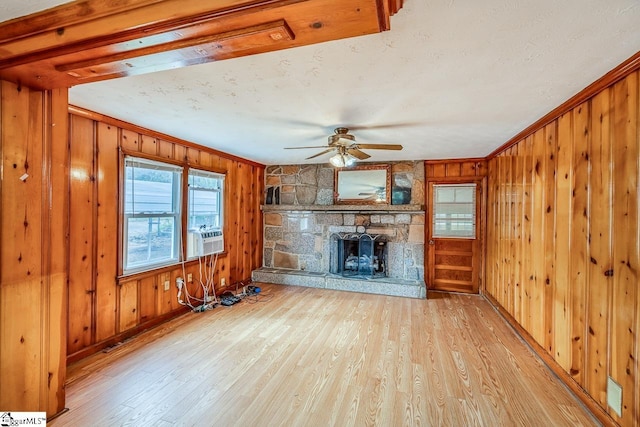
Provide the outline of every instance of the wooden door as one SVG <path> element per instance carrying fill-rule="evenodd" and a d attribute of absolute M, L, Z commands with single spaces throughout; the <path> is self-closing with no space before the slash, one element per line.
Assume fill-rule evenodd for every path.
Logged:
<path fill-rule="evenodd" d="M 427 236 L 427 255 L 428 289 L 433 290 L 478 293 L 479 289 L 481 273 L 482 232 L 481 209 L 482 181 L 473 181 L 469 182 L 428 182 Z"/>

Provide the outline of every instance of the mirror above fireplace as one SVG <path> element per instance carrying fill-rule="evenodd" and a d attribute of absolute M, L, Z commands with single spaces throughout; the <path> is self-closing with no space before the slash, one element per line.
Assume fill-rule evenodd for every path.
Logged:
<path fill-rule="evenodd" d="M 356 167 L 341 169 L 336 169 L 335 176 L 334 200 L 335 204 L 370 204 L 374 205 L 385 204 L 389 205 L 390 197 L 390 165 L 361 165 Z"/>

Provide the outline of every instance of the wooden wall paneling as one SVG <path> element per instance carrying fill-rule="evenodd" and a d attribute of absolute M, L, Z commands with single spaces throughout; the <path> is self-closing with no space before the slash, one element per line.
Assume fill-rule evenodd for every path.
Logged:
<path fill-rule="evenodd" d="M 173 160 L 174 158 L 174 144 L 175 143 L 164 140 L 160 139 L 159 141 L 158 139 L 158 156 L 167 159 Z"/>
<path fill-rule="evenodd" d="M 136 153 L 141 151 L 140 137 L 139 133 L 125 129 L 121 129 L 121 141 L 120 145 L 122 149 L 131 153 Z"/>
<path fill-rule="evenodd" d="M 544 274 L 541 279 L 544 290 L 543 296 L 544 306 L 543 304 L 544 340 L 543 347 L 551 354 L 553 354 L 554 331 L 553 324 L 554 311 L 555 267 L 555 224 L 556 201 L 555 197 L 556 179 L 556 174 L 557 130 L 556 132 L 557 122 L 553 122 L 545 127 L 544 200 L 543 199 L 544 230 L 543 234 Z"/>
<path fill-rule="evenodd" d="M 70 198 L 70 216 L 69 273 L 69 297 L 68 354 L 72 354 L 95 342 L 94 319 L 95 286 L 94 271 L 95 235 L 94 220 L 96 216 L 95 181 L 95 126 L 93 121 L 79 116 L 71 116 L 70 121 Z"/>
<path fill-rule="evenodd" d="M 178 309 L 183 306 L 178 302 L 177 296 L 178 298 L 177 278 L 181 278 L 186 281 L 187 279 L 183 273 L 182 268 L 178 269 L 171 270 L 170 281 L 170 292 L 168 296 L 165 296 L 165 298 L 168 298 L 168 302 L 170 305 L 170 312 Z"/>
<path fill-rule="evenodd" d="M 138 279 L 133 279 L 131 280 L 121 281 L 119 285 L 118 326 L 118 332 L 123 332 L 134 327 L 138 324 Z"/>
<path fill-rule="evenodd" d="M 68 149 L 67 90 L 63 89 L 45 92 L 32 90 L 2 81 L 0 85 L 0 220 L 0 236 L 3 242 L 0 249 L 0 407 L 20 411 L 45 411 L 51 417 L 65 408 L 64 384 L 66 376 L 66 296 L 68 252 L 63 249 L 67 247 L 68 223 L 68 193 L 64 191 L 50 191 L 53 185 L 67 186 L 69 153 Z"/>
<path fill-rule="evenodd" d="M 264 202 L 263 198 L 264 192 L 264 172 L 265 168 L 256 168 L 257 172 L 254 181 L 255 189 L 253 194 L 254 200 L 254 215 L 252 219 L 254 223 L 254 231 L 255 235 L 253 267 L 254 269 L 262 267 L 262 256 L 263 236 L 262 232 L 263 216 L 262 209 L 259 208 Z"/>
<path fill-rule="evenodd" d="M 522 320 L 523 288 L 524 279 L 523 278 L 524 273 L 522 252 L 522 248 L 524 235 L 523 231 L 524 215 L 524 143 L 522 142 L 514 147 L 516 151 L 515 160 L 515 188 L 517 201 L 516 202 L 516 214 L 514 220 L 516 221 L 515 232 L 515 245 L 516 261 L 514 267 L 515 284 L 514 289 L 513 316 L 520 324 Z"/>
<path fill-rule="evenodd" d="M 611 91 L 606 89 L 591 100 L 591 135 L 589 153 L 591 172 L 589 176 L 589 206 L 590 218 L 588 280 L 587 294 L 588 308 L 586 321 L 587 327 L 584 378 L 584 387 L 589 393 L 603 408 L 607 408 L 607 368 L 608 320 L 610 316 L 609 307 L 613 278 L 606 273 L 613 268 L 611 250 L 612 232 L 611 228 L 612 190 L 611 167 L 612 155 L 611 150 L 610 103 Z"/>
<path fill-rule="evenodd" d="M 222 274 L 220 278 L 225 277 L 228 283 L 235 277 L 237 268 L 234 261 L 237 259 L 237 231 L 238 221 L 237 214 L 239 207 L 238 201 L 237 174 L 233 162 L 228 161 L 229 166 L 227 169 L 227 174 L 225 190 L 226 195 L 225 202 L 225 224 L 228 229 L 225 233 L 225 245 L 228 257 L 233 258 L 229 263 L 227 274 Z"/>
<path fill-rule="evenodd" d="M 500 282 L 500 270 L 502 263 L 502 204 L 504 200 L 502 197 L 502 184 L 500 172 L 500 166 L 502 163 L 502 155 L 495 158 L 493 166 L 494 172 L 496 176 L 495 185 L 495 191 L 496 197 L 493 210 L 495 217 L 494 223 L 495 243 L 493 246 L 495 260 L 493 264 L 493 273 L 494 277 L 493 286 L 493 294 L 492 294 L 497 301 L 501 301 Z M 432 223 L 432 218 L 428 220 Z"/>
<path fill-rule="evenodd" d="M 97 251 L 95 275 L 96 279 L 96 334 L 95 341 L 99 342 L 115 335 L 116 331 L 116 299 L 117 295 L 116 282 L 118 259 L 117 237 L 118 231 L 118 162 L 118 141 L 119 133 L 117 127 L 97 122 L 97 140 L 98 150 L 96 184 L 97 188 L 97 230 L 96 237 Z"/>
<path fill-rule="evenodd" d="M 609 374 L 622 388 L 622 416 L 618 417 L 613 411 L 608 411 L 616 421 L 624 425 L 630 425 L 640 417 L 635 413 L 640 392 L 635 388 L 637 372 L 638 346 L 637 316 L 640 309 L 638 305 L 639 262 L 638 231 L 639 224 L 638 201 L 638 161 L 639 157 L 638 128 L 638 73 L 635 73 L 613 86 L 613 125 L 612 140 L 613 162 L 613 229 L 617 231 L 613 240 L 613 282 L 610 345 L 610 356 Z"/>
<path fill-rule="evenodd" d="M 158 149 L 159 147 L 158 140 L 154 137 L 142 134 L 139 139 L 140 151 L 143 153 L 155 156 L 159 155 L 158 154 Z"/>
<path fill-rule="evenodd" d="M 498 165 L 499 159 L 495 158 L 489 162 L 489 187 L 493 190 L 488 193 L 489 200 L 488 221 L 490 225 L 487 231 L 489 245 L 488 246 L 486 262 L 488 266 L 487 270 L 486 289 L 487 293 L 497 299 L 497 285 L 498 278 L 497 271 L 499 260 L 499 256 L 497 244 L 500 240 L 499 232 L 500 228 L 499 208 L 498 205 L 499 202 L 498 197 L 499 192 Z"/>
<path fill-rule="evenodd" d="M 585 324 L 588 259 L 589 215 L 588 209 L 589 187 L 589 152 L 590 126 L 589 122 L 590 112 L 588 101 L 574 110 L 573 151 L 574 163 L 571 226 L 570 279 L 571 287 L 571 320 L 572 328 L 571 337 L 572 357 L 570 373 L 579 385 L 584 385 L 583 381 L 585 338 L 586 328 Z"/>
<path fill-rule="evenodd" d="M 438 163 L 433 165 L 432 175 L 434 178 L 447 177 L 446 164 L 442 163 Z"/>
<path fill-rule="evenodd" d="M 188 149 L 187 147 L 187 159 L 186 159 L 189 164 L 190 165 L 195 168 L 198 168 L 200 164 L 200 150 L 198 149 L 189 147 Z"/>
<path fill-rule="evenodd" d="M 461 162 L 461 170 L 460 172 L 461 176 L 475 176 L 477 175 L 476 166 L 476 162 L 472 161 L 468 161 L 470 162 Z"/>
<path fill-rule="evenodd" d="M 530 297 L 529 315 L 530 319 L 529 330 L 534 338 L 540 345 L 544 346 L 544 320 L 543 316 L 544 304 L 544 283 L 543 279 L 545 262 L 544 245 L 544 219 L 545 163 L 545 132 L 544 127 L 533 134 L 532 185 L 533 210 L 530 219 L 532 230 L 531 241 L 531 264 L 529 281 Z"/>
<path fill-rule="evenodd" d="M 158 286 L 158 275 L 154 275 L 139 279 L 138 283 L 139 283 L 138 293 L 139 297 L 139 322 L 144 323 L 155 318 L 157 314 Z"/>
<path fill-rule="evenodd" d="M 173 287 L 175 287 L 175 282 L 176 281 L 172 282 L 172 272 L 164 272 L 159 274 L 158 275 L 157 305 L 156 312 L 158 315 L 162 315 L 168 313 L 172 311 L 171 300 L 172 294 L 171 290 L 173 282 Z M 168 282 L 168 289 L 165 289 L 165 283 Z"/>
<path fill-rule="evenodd" d="M 184 145 L 174 144 L 173 155 L 173 159 L 179 161 L 186 161 L 187 159 L 187 149 Z"/>
<path fill-rule="evenodd" d="M 445 164 L 446 177 L 457 177 L 461 176 L 461 164 L 458 162 L 450 162 Z"/>
<path fill-rule="evenodd" d="M 499 282 L 498 287 L 500 295 L 500 299 L 501 303 L 507 305 L 506 296 L 507 292 L 508 260 L 508 237 L 509 239 L 508 230 L 509 226 L 508 221 L 508 209 L 507 176 L 508 170 L 507 166 L 508 160 L 506 153 L 499 161 L 501 189 L 500 192 L 501 196 L 500 213 L 501 242 L 500 249 L 500 258 L 501 260 L 499 272 Z"/>
<path fill-rule="evenodd" d="M 203 168 L 211 168 L 212 166 L 211 154 L 205 151 L 200 151 L 199 155 L 200 159 L 200 166 Z"/>
<path fill-rule="evenodd" d="M 250 240 L 249 217 L 251 200 L 250 196 L 251 180 L 250 167 L 242 164 L 238 162 L 238 170 L 240 177 L 240 209 L 239 213 L 240 225 L 239 229 L 240 237 L 239 259 L 238 260 L 241 264 L 241 271 L 235 281 L 245 280 L 251 276 L 250 269 Z"/>
<path fill-rule="evenodd" d="M 42 163 L 43 101 L 41 92 L 32 92 L 27 88 L 19 89 L 11 84 L 1 81 L 0 116 L 0 144 L 2 157 L 1 216 L 0 234 L 3 241 L 0 251 L 0 354 L 0 372 L 2 376 L 2 385 L 0 389 L 0 407 L 20 411 L 39 409 L 41 398 L 40 378 L 43 374 L 41 364 L 41 345 L 43 338 L 41 306 L 43 302 L 40 282 L 42 278 L 42 195 L 43 188 Z"/>
<path fill-rule="evenodd" d="M 512 174 L 513 170 L 512 166 L 513 149 L 509 149 L 506 153 L 504 160 L 505 172 L 505 215 L 504 219 L 505 227 L 505 255 L 504 253 L 505 264 L 504 287 L 505 285 L 504 295 L 505 307 L 509 312 L 513 312 L 513 280 L 514 268 L 513 270 L 514 254 L 514 214 L 513 209 L 515 201 L 513 195 L 513 178 Z"/>
<path fill-rule="evenodd" d="M 571 337 L 571 282 L 570 277 L 571 221 L 573 166 L 573 157 L 572 153 L 573 143 L 573 113 L 566 113 L 559 118 L 557 131 L 558 139 L 557 155 L 556 204 L 556 221 L 558 225 L 556 229 L 555 263 L 554 316 L 554 358 L 567 373 L 571 366 L 571 353 L 570 349 Z"/>
<path fill-rule="evenodd" d="M 522 308 L 522 326 L 529 331 L 531 327 L 531 316 L 532 282 L 533 270 L 532 259 L 533 253 L 532 246 L 533 234 L 532 236 L 533 198 L 533 176 L 534 172 L 533 155 L 533 138 L 530 136 L 524 140 L 525 153 L 524 162 L 524 197 L 523 206 L 524 214 L 522 248 L 523 258 Z"/>
<path fill-rule="evenodd" d="M 45 107 L 49 117 L 45 117 L 45 123 L 50 123 L 50 138 L 46 138 L 49 145 L 48 154 L 51 160 L 49 174 L 49 182 L 42 181 L 50 200 L 43 205 L 49 209 L 48 213 L 50 230 L 49 255 L 49 291 L 42 307 L 48 311 L 49 318 L 45 328 L 46 342 L 42 348 L 48 359 L 48 367 L 42 370 L 48 375 L 41 375 L 41 390 L 47 390 L 40 398 L 47 397 L 47 403 L 39 405 L 50 416 L 62 412 L 65 407 L 65 400 L 67 329 L 68 309 L 67 311 L 68 273 L 69 222 L 69 193 L 65 191 L 50 191 L 50 189 L 69 189 L 69 163 L 68 90 L 66 88 L 53 90 L 47 93 L 49 101 Z M 46 291 L 47 280 L 43 283 Z"/>

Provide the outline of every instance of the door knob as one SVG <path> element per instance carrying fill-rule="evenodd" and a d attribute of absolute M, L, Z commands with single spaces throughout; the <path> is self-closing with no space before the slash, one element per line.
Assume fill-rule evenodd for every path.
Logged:
<path fill-rule="evenodd" d="M 433 239 L 429 240 L 429 245 L 434 245 L 434 243 L 435 243 Z"/>

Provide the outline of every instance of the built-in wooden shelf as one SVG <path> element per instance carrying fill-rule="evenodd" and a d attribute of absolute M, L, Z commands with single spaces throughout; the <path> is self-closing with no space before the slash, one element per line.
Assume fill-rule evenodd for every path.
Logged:
<path fill-rule="evenodd" d="M 264 212 L 297 212 L 306 211 L 310 212 L 314 211 L 330 213 L 335 212 L 355 212 L 378 213 L 424 213 L 424 205 L 412 205 L 262 205 L 261 208 Z"/>

